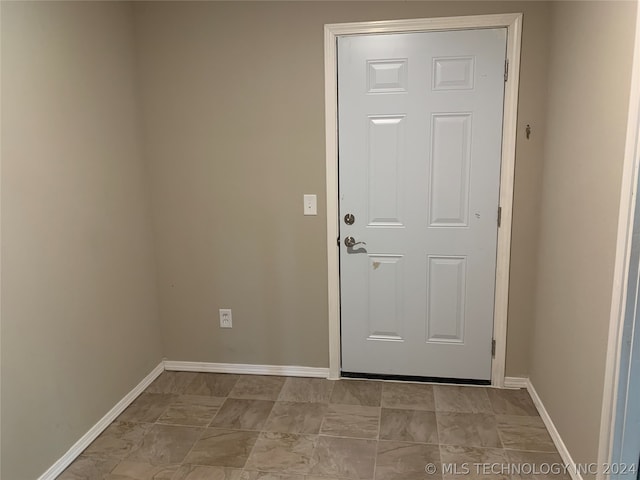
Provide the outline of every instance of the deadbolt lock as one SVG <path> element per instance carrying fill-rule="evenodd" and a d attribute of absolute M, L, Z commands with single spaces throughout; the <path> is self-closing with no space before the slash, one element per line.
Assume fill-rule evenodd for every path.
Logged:
<path fill-rule="evenodd" d="M 353 214 L 349 213 L 345 215 L 344 220 L 347 225 L 353 225 L 355 221 L 355 218 Z"/>

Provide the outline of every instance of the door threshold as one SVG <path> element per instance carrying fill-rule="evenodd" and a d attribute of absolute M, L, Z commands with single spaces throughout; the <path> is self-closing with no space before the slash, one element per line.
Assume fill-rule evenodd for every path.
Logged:
<path fill-rule="evenodd" d="M 346 378 L 368 379 L 375 380 L 403 381 L 407 382 L 428 383 L 438 383 L 453 384 L 468 385 L 491 386 L 491 380 L 466 379 L 439 377 L 400 375 L 382 374 L 351 372 L 341 371 L 341 377 Z"/>

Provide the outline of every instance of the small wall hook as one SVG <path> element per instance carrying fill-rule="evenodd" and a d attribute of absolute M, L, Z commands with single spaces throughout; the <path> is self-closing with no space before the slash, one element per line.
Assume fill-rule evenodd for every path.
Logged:
<path fill-rule="evenodd" d="M 531 128 L 530 124 L 527 124 L 525 130 L 527 140 L 528 139 L 530 139 L 531 132 Z"/>

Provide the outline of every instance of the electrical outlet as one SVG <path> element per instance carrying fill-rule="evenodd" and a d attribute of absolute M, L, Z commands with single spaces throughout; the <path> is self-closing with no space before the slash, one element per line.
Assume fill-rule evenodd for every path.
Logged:
<path fill-rule="evenodd" d="M 232 313 L 231 309 L 220 309 L 219 311 L 220 323 L 220 328 L 232 328 Z"/>

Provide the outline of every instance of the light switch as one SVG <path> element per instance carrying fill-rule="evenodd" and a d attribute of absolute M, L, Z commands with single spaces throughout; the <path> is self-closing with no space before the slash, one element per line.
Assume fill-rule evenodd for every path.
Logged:
<path fill-rule="evenodd" d="M 305 194 L 303 204 L 304 202 L 304 215 L 317 215 L 317 195 L 313 194 Z"/>

